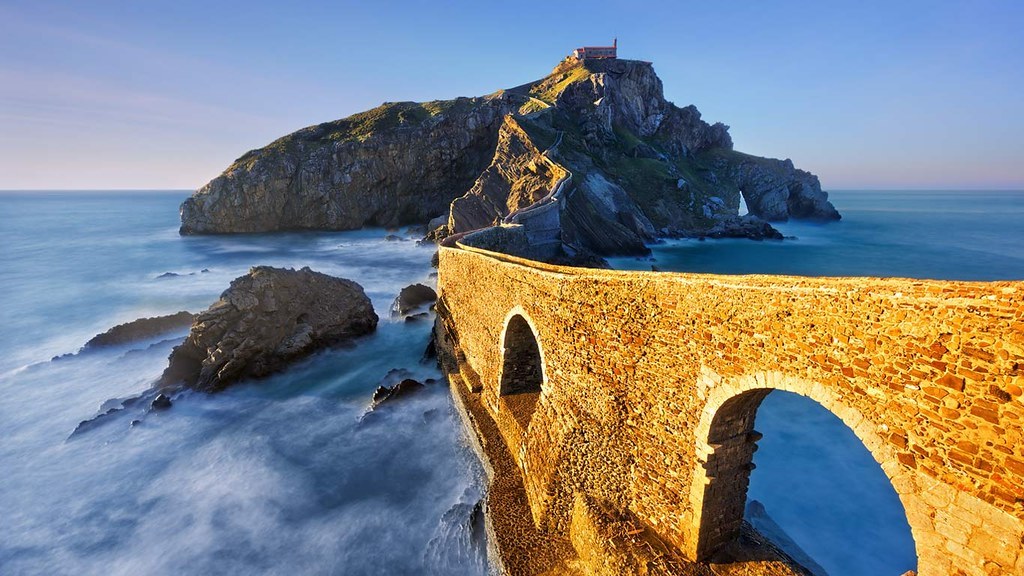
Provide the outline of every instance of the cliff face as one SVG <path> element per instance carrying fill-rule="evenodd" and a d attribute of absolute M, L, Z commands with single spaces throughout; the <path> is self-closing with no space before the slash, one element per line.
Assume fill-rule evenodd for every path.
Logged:
<path fill-rule="evenodd" d="M 448 224 L 449 230 L 456 232 L 472 230 L 491 225 L 494 221 L 518 209 L 527 207 L 545 196 L 553 185 L 566 174 L 565 170 L 547 158 L 537 145 L 545 145 L 529 135 L 515 116 L 510 114 L 506 116 L 498 131 L 497 144 L 491 163 L 479 176 L 469 191 L 452 202 Z"/>
<path fill-rule="evenodd" d="M 734 151 L 727 125 L 706 123 L 694 106 L 678 107 L 664 98 L 661 82 L 650 63 L 625 60 L 566 60 L 541 80 L 481 98 L 434 102 L 389 104 L 349 118 L 301 130 L 245 155 L 182 205 L 182 233 L 250 232 L 295 229 L 351 229 L 363 226 L 434 222 L 433 237 L 479 229 L 542 200 L 552 201 L 549 192 L 564 179 L 570 180 L 557 198 L 562 240 L 566 245 L 603 254 L 643 252 L 645 243 L 658 236 L 702 235 L 735 217 L 742 194 L 752 215 L 773 221 L 790 218 L 839 219 L 815 175 L 796 169 L 790 161 L 759 158 Z"/>
<path fill-rule="evenodd" d="M 350 118 L 306 128 L 242 156 L 223 173 L 195 193 L 181 205 L 181 234 L 228 233 L 312 229 L 335 230 L 355 229 L 365 225 L 391 226 L 408 223 L 423 223 L 445 211 L 453 198 L 468 189 L 490 160 L 501 120 L 512 107 L 507 97 L 490 97 L 426 103 L 390 103 Z"/>

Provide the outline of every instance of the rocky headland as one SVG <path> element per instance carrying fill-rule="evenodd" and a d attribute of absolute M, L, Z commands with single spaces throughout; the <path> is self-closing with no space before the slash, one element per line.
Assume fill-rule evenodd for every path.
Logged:
<path fill-rule="evenodd" d="M 183 384 L 198 391 L 215 392 L 243 378 L 258 378 L 280 370 L 293 361 L 324 347 L 343 343 L 374 331 L 378 321 L 370 300 L 356 282 L 330 276 L 304 268 L 296 270 L 259 266 L 251 269 L 249 273 L 234 280 L 218 301 L 197 316 L 186 339 L 171 352 L 168 365 L 159 382 L 159 387 L 172 388 Z"/>
<path fill-rule="evenodd" d="M 590 60 L 565 59 L 544 79 L 482 97 L 420 103 L 388 103 L 351 117 L 302 129 L 245 154 L 181 205 L 181 234 L 256 232 L 283 230 L 345 230 L 366 226 L 429 225 L 429 237 L 437 239 L 501 224 L 522 227 L 498 238 L 522 255 L 552 260 L 583 254 L 615 255 L 646 252 L 645 243 L 664 236 L 750 236 L 752 230 L 764 228 L 749 220 L 782 221 L 791 218 L 836 220 L 840 218 L 814 174 L 795 168 L 791 161 L 760 158 L 735 151 L 726 125 L 705 123 L 695 106 L 680 107 L 666 100 L 652 63 L 620 59 Z M 736 220 L 742 195 L 751 214 L 745 221 Z"/>

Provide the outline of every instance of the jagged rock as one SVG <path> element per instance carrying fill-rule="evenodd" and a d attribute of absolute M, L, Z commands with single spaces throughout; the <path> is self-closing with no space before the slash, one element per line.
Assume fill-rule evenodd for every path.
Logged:
<path fill-rule="evenodd" d="M 580 245 L 598 254 L 607 255 L 632 255 L 649 253 L 646 243 L 657 236 L 653 225 L 644 212 L 622 186 L 598 172 L 592 171 L 577 187 L 574 194 L 568 198 L 566 212 L 563 216 L 563 241 Z"/>
<path fill-rule="evenodd" d="M 157 336 L 175 330 L 190 326 L 195 318 L 195 314 L 185 311 L 181 311 L 174 314 L 147 318 L 142 318 L 112 327 L 104 333 L 96 335 L 85 344 L 84 349 L 93 349 L 124 344 Z"/>
<path fill-rule="evenodd" d="M 507 115 L 499 128 L 497 146 L 490 164 L 477 179 L 473 186 L 466 194 L 452 202 L 447 227 L 449 233 L 459 233 L 487 227 L 516 210 L 527 207 L 548 194 L 550 190 L 566 173 L 565 169 L 544 157 L 541 150 L 516 117 Z"/>
<path fill-rule="evenodd" d="M 137 406 L 143 406 L 146 402 L 155 401 L 159 394 L 153 390 L 149 390 L 138 395 L 121 398 L 108 399 L 101 405 L 98 413 L 91 418 L 80 422 L 68 437 L 70 439 L 88 431 L 117 420 L 119 416 L 124 415 Z M 131 426 L 135 425 L 134 421 Z"/>
<path fill-rule="evenodd" d="M 425 385 L 419 381 L 409 378 L 407 378 L 391 387 L 379 386 L 374 392 L 370 409 L 371 411 L 379 408 L 382 404 L 391 403 L 397 400 L 414 394 L 424 389 Z"/>
<path fill-rule="evenodd" d="M 428 239 L 436 238 L 440 235 L 442 237 L 447 235 L 450 233 L 446 227 L 450 217 L 450 211 L 446 211 L 445 213 L 430 220 L 426 226 Z"/>
<path fill-rule="evenodd" d="M 306 268 L 295 270 L 262 266 L 252 268 L 247 275 L 235 279 L 217 302 L 197 317 L 189 335 L 170 355 L 168 367 L 160 379 L 159 386 L 173 386 L 180 383 L 201 391 L 213 392 L 241 379 L 265 376 L 282 368 L 292 361 L 324 347 L 341 343 L 373 331 L 378 321 L 370 300 L 359 285 L 351 281 L 322 274 Z"/>
<path fill-rule="evenodd" d="M 172 404 L 171 400 L 166 394 L 160 393 L 151 403 L 151 409 L 156 411 L 165 410 L 171 408 Z"/>
<path fill-rule="evenodd" d="M 405 315 L 423 305 L 436 301 L 437 295 L 433 289 L 423 284 L 413 284 L 402 289 L 393 304 L 392 309 L 399 315 Z"/>

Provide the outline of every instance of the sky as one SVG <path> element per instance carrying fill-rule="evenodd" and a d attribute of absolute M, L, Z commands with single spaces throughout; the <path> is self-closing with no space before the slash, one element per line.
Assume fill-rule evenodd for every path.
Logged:
<path fill-rule="evenodd" d="M 820 175 L 824 189 L 1024 189 L 1024 3 L 1017 1 L 919 1 L 739 2 L 689 1 L 545 2 L 344 1 L 322 2 L 146 0 L 107 1 L 0 0 L 0 189 L 196 189 L 214 177 L 240 155 L 304 126 L 344 117 L 387 101 L 424 100 L 481 95 L 542 77 L 577 45 L 605 44 L 618 37 L 621 57 L 653 61 L 669 99 L 680 105 L 696 104 L 707 121 L 728 123 L 737 150 L 759 155 L 792 159 L 797 166 Z"/>

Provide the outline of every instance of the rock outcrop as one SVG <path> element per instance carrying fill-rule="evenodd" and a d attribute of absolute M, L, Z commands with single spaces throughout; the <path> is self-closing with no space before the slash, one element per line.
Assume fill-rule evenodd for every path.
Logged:
<path fill-rule="evenodd" d="M 491 225 L 514 211 L 527 207 L 544 197 L 557 182 L 567 174 L 566 170 L 546 157 L 538 145 L 545 146 L 528 134 L 519 120 L 514 115 L 507 115 L 499 128 L 497 145 L 490 165 L 482 172 L 468 192 L 452 202 L 447 223 L 449 233 L 455 233 L 478 229 Z"/>
<path fill-rule="evenodd" d="M 791 161 L 760 158 L 736 152 L 726 124 L 705 122 L 694 105 L 680 107 L 665 99 L 662 84 L 650 62 L 615 59 L 578 61 L 569 57 L 543 79 L 485 97 L 432 102 L 388 104 L 350 118 L 307 128 L 245 155 L 182 205 L 182 233 L 248 232 L 293 229 L 348 229 L 368 225 L 429 224 L 431 238 L 438 239 L 500 224 L 525 226 L 525 233 L 490 235 L 488 242 L 505 238 L 515 242 L 543 240 L 543 250 L 531 245 L 521 255 L 538 254 L 550 261 L 585 255 L 645 254 L 647 243 L 660 236 L 703 236 L 737 216 L 742 195 L 752 215 L 770 221 L 798 218 L 833 220 L 840 218 L 814 175 L 795 168 Z M 550 204 L 558 210 L 537 210 Z"/>
<path fill-rule="evenodd" d="M 158 336 L 176 330 L 190 326 L 195 318 L 195 314 L 185 311 L 181 311 L 174 314 L 147 318 L 142 318 L 112 327 L 104 333 L 96 335 L 85 344 L 84 349 L 94 349 L 125 344 Z"/>
<path fill-rule="evenodd" d="M 167 368 L 160 379 L 159 386 L 168 387 L 183 384 L 200 391 L 215 392 L 240 379 L 261 377 L 279 370 L 291 362 L 324 347 L 341 343 L 373 331 L 378 321 L 371 302 L 359 285 L 349 280 L 332 277 L 306 268 L 295 270 L 262 266 L 252 268 L 249 273 L 234 280 L 218 301 L 197 317 L 186 340 L 172 351 Z"/>
<path fill-rule="evenodd" d="M 710 229 L 704 235 L 711 238 L 745 238 L 753 240 L 781 240 L 785 237 L 767 222 L 755 216 L 748 214 L 743 216 L 738 216 L 721 219 Z"/>
<path fill-rule="evenodd" d="M 435 291 L 428 286 L 421 284 L 413 284 L 402 289 L 392 305 L 393 312 L 400 316 L 405 315 L 415 310 L 421 306 L 431 303 L 437 300 L 437 295 Z"/>
<path fill-rule="evenodd" d="M 381 385 L 374 391 L 371 402 L 370 411 L 375 410 L 385 403 L 392 403 L 399 399 L 412 395 L 425 389 L 425 385 L 415 379 L 407 378 L 390 387 Z"/>

